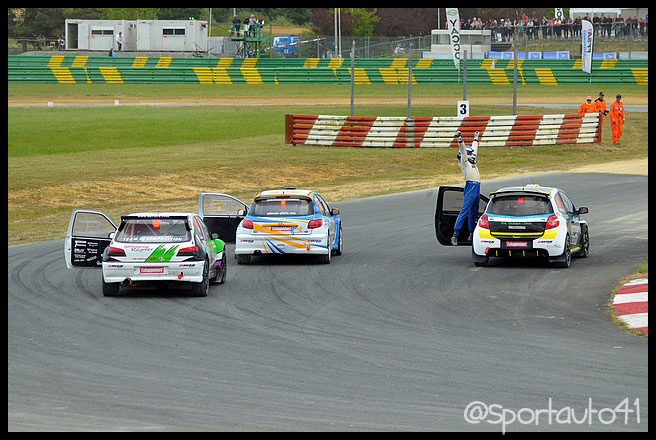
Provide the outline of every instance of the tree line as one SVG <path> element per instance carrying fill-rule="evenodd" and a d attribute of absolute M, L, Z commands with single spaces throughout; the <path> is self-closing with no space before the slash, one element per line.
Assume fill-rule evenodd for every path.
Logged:
<path fill-rule="evenodd" d="M 162 20 L 186 20 L 192 18 L 199 20 L 209 20 L 210 8 L 8 8 L 8 38 L 29 38 L 64 36 L 65 19 L 112 20 L 157 19 Z M 444 8 L 372 8 L 340 8 L 341 31 L 343 36 L 416 36 L 427 35 L 440 24 L 440 28 L 445 28 L 446 17 Z M 235 12 L 241 19 L 252 14 L 268 23 L 287 23 L 308 28 L 308 32 L 319 35 L 332 35 L 334 31 L 334 8 L 237 8 Z M 464 20 L 475 18 L 486 20 L 505 18 L 519 18 L 526 15 L 551 18 L 554 14 L 554 8 L 460 8 L 460 17 Z M 229 23 L 233 15 L 233 8 L 211 8 L 212 22 Z"/>

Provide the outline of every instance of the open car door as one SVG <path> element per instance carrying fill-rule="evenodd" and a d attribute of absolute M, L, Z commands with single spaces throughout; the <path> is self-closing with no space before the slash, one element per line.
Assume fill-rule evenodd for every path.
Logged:
<path fill-rule="evenodd" d="M 236 231 L 238 226 L 245 216 L 249 206 L 240 200 L 230 195 L 218 193 L 201 193 L 199 197 L 199 214 L 211 234 L 217 233 L 220 239 L 227 243 L 234 243 L 236 240 Z"/>
<path fill-rule="evenodd" d="M 437 238 L 439 243 L 446 246 L 452 246 L 451 241 L 455 223 L 463 203 L 464 197 L 464 187 L 440 186 L 438 190 L 437 204 L 435 216 L 435 229 Z M 469 231 L 466 224 L 459 232 L 458 241 L 458 246 L 465 246 L 472 244 L 467 240 L 469 233 L 474 231 Z M 481 194 L 480 199 L 477 220 L 484 212 L 488 202 L 489 198 Z"/>
<path fill-rule="evenodd" d="M 74 210 L 69 223 L 64 247 L 65 259 L 67 268 L 80 267 L 85 267 L 89 268 L 102 266 L 102 254 L 106 247 L 110 244 L 112 234 L 116 232 L 117 228 L 108 216 L 101 212 L 96 211 L 78 210 Z"/>

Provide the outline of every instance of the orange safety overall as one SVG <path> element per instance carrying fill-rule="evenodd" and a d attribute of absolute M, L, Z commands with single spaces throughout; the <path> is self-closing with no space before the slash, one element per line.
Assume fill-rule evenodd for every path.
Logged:
<path fill-rule="evenodd" d="M 578 110 L 578 114 L 582 114 L 596 112 L 598 111 L 596 105 L 593 103 L 589 104 L 586 102 L 582 104 L 581 105 Z"/>
<path fill-rule="evenodd" d="M 600 112 L 600 120 L 599 125 L 600 129 L 603 129 L 604 117 L 604 112 L 605 114 L 607 108 L 605 100 L 597 98 L 594 103 L 598 112 Z"/>
<path fill-rule="evenodd" d="M 624 111 L 623 103 L 621 102 L 614 101 L 610 106 L 610 118 L 612 135 L 613 143 L 618 145 L 622 132 L 622 128 L 625 116 Z"/>

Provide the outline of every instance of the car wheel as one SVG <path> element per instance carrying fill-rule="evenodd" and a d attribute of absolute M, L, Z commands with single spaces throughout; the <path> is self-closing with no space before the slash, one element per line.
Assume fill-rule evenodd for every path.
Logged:
<path fill-rule="evenodd" d="M 102 282 L 102 286 L 103 294 L 106 297 L 110 297 L 117 296 L 120 290 L 120 283 L 106 283 L 103 278 Z"/>
<path fill-rule="evenodd" d="M 332 251 L 330 251 L 326 254 L 323 254 L 318 256 L 318 259 L 319 263 L 324 264 L 330 264 Z"/>
<path fill-rule="evenodd" d="M 342 255 L 343 249 L 343 237 L 341 223 L 340 225 L 338 243 L 338 248 L 334 251 L 334 255 Z"/>
<path fill-rule="evenodd" d="M 581 249 L 576 255 L 576 256 L 581 258 L 585 258 L 588 256 L 589 252 L 589 234 L 588 229 L 586 225 L 583 225 L 582 228 Z"/>
<path fill-rule="evenodd" d="M 329 244 L 328 251 L 326 254 L 319 255 L 318 258 L 319 263 L 324 264 L 330 264 L 331 260 L 332 250 Z M 332 242 L 329 237 L 327 241 L 328 244 L 332 243 Z"/>
<path fill-rule="evenodd" d="M 556 266 L 562 268 L 569 268 L 571 264 L 572 257 L 570 239 L 569 233 L 566 237 L 565 246 L 564 253 L 563 251 L 562 257 L 564 258 L 563 260 L 556 263 Z"/>
<path fill-rule="evenodd" d="M 474 265 L 477 267 L 487 267 L 489 263 L 489 257 L 485 256 L 486 257 L 482 257 L 474 253 L 473 249 L 472 248 L 472 254 Z"/>
<path fill-rule="evenodd" d="M 239 264 L 249 264 L 251 260 L 251 255 L 243 254 L 239 254 L 241 255 L 236 255 L 238 265 Z"/>
<path fill-rule="evenodd" d="M 206 259 L 203 269 L 203 277 L 201 282 L 197 283 L 191 283 L 192 289 L 192 296 L 205 297 L 208 295 L 209 287 L 209 265 Z"/>
<path fill-rule="evenodd" d="M 226 255 L 224 251 L 222 262 L 222 273 L 221 278 L 218 282 L 218 284 L 224 284 L 226 279 L 227 273 L 227 268 L 228 268 Z"/>

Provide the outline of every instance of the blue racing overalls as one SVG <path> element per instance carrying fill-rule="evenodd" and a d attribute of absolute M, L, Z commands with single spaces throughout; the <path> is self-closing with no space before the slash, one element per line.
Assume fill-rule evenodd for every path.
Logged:
<path fill-rule="evenodd" d="M 469 233 L 473 233 L 476 225 L 480 196 L 480 174 L 477 165 L 477 153 L 479 141 L 477 133 L 472 143 L 471 147 L 467 148 L 461 137 L 458 137 L 458 161 L 465 179 L 464 198 L 462 206 L 454 226 L 454 236 L 457 236 L 465 221 L 468 220 Z"/>

